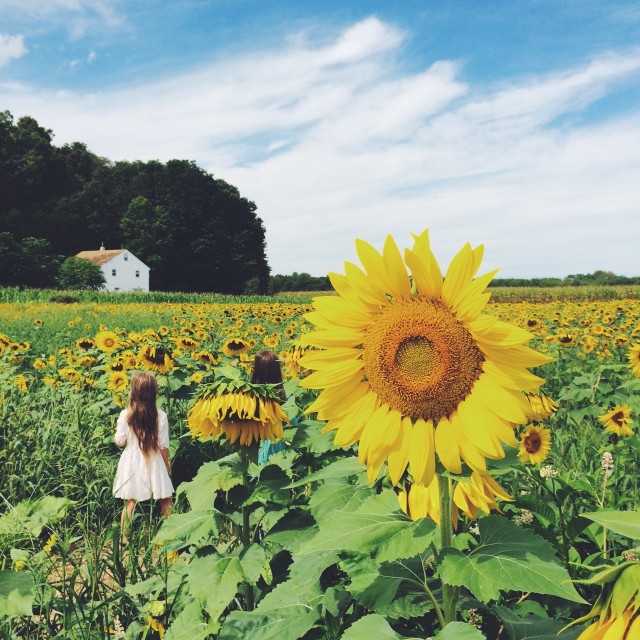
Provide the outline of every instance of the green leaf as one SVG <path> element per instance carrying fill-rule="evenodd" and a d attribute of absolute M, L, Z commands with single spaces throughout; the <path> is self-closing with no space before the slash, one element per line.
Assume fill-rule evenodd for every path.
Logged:
<path fill-rule="evenodd" d="M 364 472 L 364 468 L 359 463 L 357 457 L 347 457 L 339 460 L 325 467 L 319 471 L 311 474 L 291 484 L 286 488 L 293 488 L 313 482 L 330 478 L 337 478 L 359 474 Z"/>
<path fill-rule="evenodd" d="M 249 612 L 234 611 L 226 619 L 217 640 L 298 640 L 313 626 L 321 615 L 320 604 L 324 596 L 318 585 L 306 593 L 301 593 L 297 587 L 289 582 L 284 582 L 264 597 L 255 611 Z"/>
<path fill-rule="evenodd" d="M 334 449 L 334 434 L 321 432 L 326 423 L 314 420 L 308 419 L 300 423 L 297 428 L 292 441 L 292 447 L 298 450 L 307 450 L 313 454 L 318 455 L 322 454 Z"/>
<path fill-rule="evenodd" d="M 260 577 L 267 560 L 267 555 L 265 549 L 258 544 L 251 544 L 249 547 L 243 550 L 239 559 L 241 564 L 243 573 L 247 581 L 252 584 L 256 583 Z"/>
<path fill-rule="evenodd" d="M 220 490 L 227 491 L 236 486 L 242 484 L 242 469 L 240 460 L 238 456 L 234 458 L 231 456 L 225 459 L 206 463 L 202 465 L 194 479 L 188 482 L 182 482 L 178 490 L 178 494 L 185 493 L 190 505 L 193 510 L 203 510 L 213 507 L 216 491 Z"/>
<path fill-rule="evenodd" d="M 587 518 L 606 528 L 619 534 L 636 540 L 640 540 L 640 511 L 627 511 L 605 510 L 601 510 L 596 512 L 582 513 L 582 517 Z"/>
<path fill-rule="evenodd" d="M 204 640 L 204 638 L 210 637 L 210 634 L 216 630 L 204 621 L 202 613 L 202 608 L 198 601 L 193 601 L 185 606 L 185 607 L 176 617 L 168 628 L 164 636 L 164 640 Z"/>
<path fill-rule="evenodd" d="M 287 505 L 291 502 L 292 496 L 289 490 L 284 488 L 289 482 L 290 479 L 282 469 L 275 465 L 268 465 L 262 469 L 259 479 L 248 498 L 244 501 L 243 506 L 249 506 L 258 502 L 263 504 L 268 503 L 274 503 L 282 505 Z"/>
<path fill-rule="evenodd" d="M 424 615 L 432 606 L 422 583 L 425 573 L 421 557 L 380 564 L 369 556 L 355 554 L 342 560 L 340 565 L 350 579 L 347 588 L 360 604 L 367 609 L 393 619 L 403 618 L 408 619 Z"/>
<path fill-rule="evenodd" d="M 30 572 L 17 572 L 8 570 L 0 571 L 0 617 L 29 616 L 33 615 L 32 606 L 35 595 L 35 586 L 33 576 Z"/>
<path fill-rule="evenodd" d="M 335 511 L 334 517 L 325 519 L 320 527 L 317 535 L 309 542 L 302 545 L 300 553 L 310 553 L 325 550 L 366 551 L 371 549 L 379 562 L 411 557 L 423 550 L 431 543 L 435 530 L 435 524 L 430 520 L 425 518 L 414 522 L 400 510 L 397 499 L 393 491 L 387 490 L 380 494 L 369 497 L 354 511 L 346 510 Z"/>
<path fill-rule="evenodd" d="M 394 631 L 390 626 L 383 616 L 376 614 L 370 614 L 361 618 L 349 627 L 342 636 L 340 640 L 383 640 L 387 639 L 396 640 L 402 640 L 405 638 Z"/>
<path fill-rule="evenodd" d="M 350 477 L 328 479 L 313 491 L 309 500 L 309 507 L 316 521 L 320 524 L 326 517 L 333 518 L 336 510 L 347 511 L 353 511 L 367 498 L 374 494 L 365 476 L 359 476 L 355 484 L 350 483 Z"/>
<path fill-rule="evenodd" d="M 578 628 L 569 628 L 558 637 L 558 633 L 567 624 L 551 619 L 533 615 L 519 616 L 506 607 L 499 606 L 495 608 L 496 613 L 503 622 L 511 640 L 575 640 L 582 630 Z"/>
<path fill-rule="evenodd" d="M 534 533 L 522 528 L 499 516 L 490 516 L 479 520 L 480 539 L 477 547 L 466 554 L 452 548 L 444 549 L 440 565 L 440 575 L 446 584 L 466 587 L 481 601 L 499 600 L 501 591 L 516 590 L 558 596 L 574 602 L 585 603 L 577 592 L 566 570 L 559 564 L 552 546 Z"/>
<path fill-rule="evenodd" d="M 192 545 L 199 545 L 213 534 L 217 534 L 219 530 L 217 515 L 214 509 L 209 509 L 177 514 L 173 514 L 164 521 L 153 541 L 155 543 L 166 543 L 169 550 Z"/>
<path fill-rule="evenodd" d="M 41 533 L 43 528 L 61 519 L 69 508 L 75 503 L 69 499 L 51 496 L 45 496 L 37 501 L 23 500 L 14 507 L 10 507 L 7 513 L 0 517 L 0 534 L 18 538 L 25 537 L 38 537 Z"/>
<path fill-rule="evenodd" d="M 435 640 L 486 640 L 485 636 L 476 628 L 469 624 L 461 622 L 451 622 L 435 636 Z"/>
<path fill-rule="evenodd" d="M 215 554 L 192 558 L 189 568 L 188 579 L 190 593 L 198 600 L 213 620 L 217 619 L 233 599 L 238 591 L 238 585 L 244 578 L 241 563 L 237 557 L 223 556 Z"/>

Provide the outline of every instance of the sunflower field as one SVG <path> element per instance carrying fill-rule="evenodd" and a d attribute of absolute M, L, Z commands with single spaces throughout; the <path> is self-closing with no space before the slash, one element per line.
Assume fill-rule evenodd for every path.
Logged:
<path fill-rule="evenodd" d="M 487 287 L 494 273 L 478 275 L 483 249 L 464 246 L 443 275 L 424 231 L 402 255 L 391 237 L 380 252 L 360 240 L 356 246 L 361 265 L 345 264 L 345 274 L 331 274 L 335 295 L 221 302 L 198 296 L 160 299 L 113 296 L 63 304 L 23 293 L 0 303 L 0 638 L 219 640 L 352 640 L 391 639 L 486 640 L 640 638 L 640 441 L 637 431 L 640 397 L 640 300 L 637 293 L 555 297 L 547 291 L 490 300 Z M 163 520 L 155 504 L 139 504 L 125 538 L 120 527 L 121 502 L 112 497 L 112 485 L 120 451 L 113 441 L 117 416 L 126 405 L 131 373 L 138 370 L 154 371 L 159 385 L 159 406 L 168 414 L 171 433 L 170 455 L 176 492 L 173 514 Z M 254 354 L 266 350 L 276 352 L 283 372 L 286 401 L 270 386 L 250 383 Z"/>

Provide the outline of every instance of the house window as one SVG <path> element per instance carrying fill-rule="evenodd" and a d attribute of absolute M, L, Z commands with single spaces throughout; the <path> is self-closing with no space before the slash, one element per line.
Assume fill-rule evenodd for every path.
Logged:
<path fill-rule="evenodd" d="M 124 255 L 124 260 L 127 261 L 128 261 L 128 253 L 125 252 Z"/>
<path fill-rule="evenodd" d="M 112 276 L 116 276 L 116 269 L 112 269 Z"/>
<path fill-rule="evenodd" d="M 139 278 L 140 277 L 140 273 L 139 270 L 136 270 L 135 275 L 136 278 Z"/>
<path fill-rule="evenodd" d="M 120 290 L 117 286 L 116 288 L 115 286 L 114 291 L 119 291 Z"/>

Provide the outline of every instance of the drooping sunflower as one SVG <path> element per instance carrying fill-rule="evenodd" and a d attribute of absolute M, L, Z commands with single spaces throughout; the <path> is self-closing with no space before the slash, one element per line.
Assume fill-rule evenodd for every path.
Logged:
<path fill-rule="evenodd" d="M 623 403 L 615 406 L 612 410 L 598 417 L 606 430 L 619 436 L 626 436 L 633 435 L 633 430 L 628 426 L 634 423 L 630 416 L 632 411 L 628 404 Z"/>
<path fill-rule="evenodd" d="M 640 342 L 632 345 L 629 350 L 628 355 L 628 359 L 632 370 L 635 377 L 640 377 Z"/>
<path fill-rule="evenodd" d="M 588 582 L 601 585 L 601 592 L 596 602 L 589 613 L 584 616 L 573 621 L 570 626 L 593 618 L 597 619 L 579 635 L 577 640 L 594 640 L 599 639 L 624 640 L 634 640 L 640 637 L 640 573 L 640 562 L 628 562 L 613 567 L 609 567 L 601 571 L 591 578 Z"/>
<path fill-rule="evenodd" d="M 522 463 L 538 464 L 544 461 L 547 457 L 551 448 L 551 431 L 543 426 L 535 424 L 531 424 L 522 433 L 518 456 Z"/>
<path fill-rule="evenodd" d="M 120 347 L 120 338 L 114 331 L 105 330 L 97 333 L 95 337 L 95 344 L 102 352 L 111 353 Z"/>
<path fill-rule="evenodd" d="M 76 345 L 77 349 L 81 351 L 85 351 L 96 347 L 96 341 L 93 339 L 88 337 L 84 337 L 76 340 Z M 103 352 L 106 349 L 102 348 Z"/>
<path fill-rule="evenodd" d="M 172 369 L 175 363 L 169 352 L 163 347 L 150 344 L 146 344 L 139 350 L 138 359 L 143 368 L 165 374 Z"/>
<path fill-rule="evenodd" d="M 266 439 L 276 441 L 284 438 L 283 424 L 289 424 L 289 419 L 280 406 L 280 392 L 272 385 L 254 384 L 247 382 L 241 369 L 227 367 L 219 370 L 217 379 L 199 391 L 195 404 L 188 412 L 187 424 L 192 436 L 204 440 L 215 439 L 223 433 L 232 445 L 237 442 L 242 446 L 248 446 Z"/>
<path fill-rule="evenodd" d="M 229 339 L 222 345 L 221 349 L 223 353 L 229 356 L 233 356 L 242 354 L 247 353 L 250 347 L 249 343 L 247 341 L 237 337 L 234 337 Z"/>
<path fill-rule="evenodd" d="M 301 366 L 315 371 L 302 381 L 302 386 L 323 391 L 308 410 L 327 422 L 325 431 L 336 430 L 335 443 L 345 447 L 359 441 L 359 460 L 367 465 L 368 479 L 374 480 L 386 459 L 392 482 L 396 485 L 408 467 L 415 482 L 428 488 L 434 476 L 436 457 L 449 472 L 461 473 L 463 460 L 473 471 L 486 472 L 486 458 L 499 459 L 504 456 L 503 443 L 517 447 L 513 425 L 525 424 L 530 406 L 523 392 L 536 393 L 544 380 L 527 370 L 552 360 L 526 346 L 533 334 L 482 312 L 491 294 L 484 292 L 496 271 L 475 278 L 484 250 L 466 245 L 454 258 L 444 278 L 430 247 L 428 234 L 425 230 L 404 253 L 404 261 L 392 237 L 388 236 L 381 254 L 363 240 L 356 240 L 356 250 L 364 268 L 345 262 L 345 275 L 328 274 L 338 295 L 318 297 L 314 300 L 315 311 L 306 315 L 317 329 L 303 336 L 300 341 L 319 350 L 300 359 Z"/>
<path fill-rule="evenodd" d="M 558 408 L 557 403 L 549 397 L 543 394 L 526 394 L 526 397 L 529 403 L 530 408 L 527 414 L 528 419 L 532 421 L 538 422 L 548 419 Z"/>

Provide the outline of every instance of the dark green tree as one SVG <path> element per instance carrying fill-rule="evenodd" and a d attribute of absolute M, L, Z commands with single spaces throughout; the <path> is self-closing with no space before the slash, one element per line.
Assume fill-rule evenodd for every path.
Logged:
<path fill-rule="evenodd" d="M 88 260 L 72 256 L 64 260 L 60 266 L 58 273 L 58 285 L 64 289 L 82 289 L 97 290 L 103 288 L 105 280 L 101 267 Z"/>

